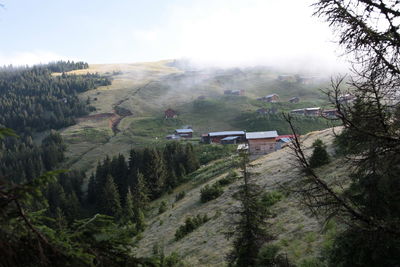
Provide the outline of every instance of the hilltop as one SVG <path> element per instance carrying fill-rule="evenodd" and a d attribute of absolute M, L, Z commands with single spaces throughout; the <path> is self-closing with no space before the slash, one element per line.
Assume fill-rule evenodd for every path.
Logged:
<path fill-rule="evenodd" d="M 200 175 L 193 177 L 192 181 L 174 190 L 173 194 L 168 195 L 152 203 L 153 209 L 149 220 L 147 229 L 140 235 L 135 252 L 139 255 L 151 255 L 154 246 L 162 246 L 167 254 L 176 251 L 190 264 L 197 266 L 220 266 L 225 264 L 225 256 L 231 248 L 231 242 L 225 238 L 225 234 L 229 229 L 232 218 L 231 212 L 239 203 L 233 196 L 238 189 L 241 180 L 227 186 L 221 196 L 214 200 L 204 203 L 200 203 L 200 189 L 207 184 L 211 184 L 226 176 L 229 169 L 218 173 L 207 180 L 200 179 Z M 255 173 L 254 180 L 267 192 L 279 192 L 283 195 L 282 199 L 273 206 L 274 218 L 270 220 L 270 230 L 276 237 L 274 244 L 278 245 L 287 256 L 291 262 L 298 264 L 303 261 L 316 256 L 320 249 L 329 244 L 331 237 L 337 227 L 331 223 L 323 227 L 323 223 L 311 216 L 308 210 L 300 205 L 298 196 L 290 191 L 296 188 L 296 179 L 301 174 L 293 167 L 295 164 L 294 159 L 290 153 L 291 149 L 287 147 L 283 149 L 264 156 L 250 163 L 252 165 L 251 172 Z M 207 214 L 211 219 L 193 232 L 178 241 L 174 241 L 174 235 L 179 226 L 183 224 L 186 217 Z M 303 144 L 309 154 L 311 145 L 318 137 L 328 145 L 328 150 L 332 154 L 332 143 L 334 135 L 330 128 L 322 131 L 312 132 L 302 137 Z M 342 159 L 337 159 L 318 171 L 328 179 L 344 172 L 344 168 L 337 168 L 343 165 Z M 168 209 L 163 214 L 158 214 L 158 208 L 161 201 L 167 201 Z M 185 197 L 181 200 L 175 201 L 175 195 L 182 191 L 186 193 Z M 197 173 L 207 172 L 211 166 L 203 166 Z M 233 160 L 229 157 L 226 161 Z M 209 164 L 221 164 L 219 162 Z"/>
<path fill-rule="evenodd" d="M 327 87 L 326 80 L 318 79 L 311 83 L 296 82 L 293 73 L 290 80 L 272 69 L 264 67 L 219 69 L 195 69 L 181 66 L 173 61 L 128 64 L 95 64 L 86 69 L 71 71 L 72 74 L 98 73 L 112 78 L 112 84 L 82 93 L 80 97 L 96 109 L 90 115 L 79 118 L 76 125 L 63 129 L 61 133 L 68 146 L 67 157 L 67 165 L 75 169 L 91 171 L 99 160 L 103 159 L 106 155 L 125 154 L 131 147 L 142 147 L 150 145 L 160 145 L 166 142 L 165 136 L 184 125 L 191 125 L 195 133 L 193 142 L 197 142 L 200 135 L 210 131 L 233 130 L 277 130 L 281 134 L 289 134 L 289 127 L 278 116 L 280 112 L 298 108 L 326 105 L 325 96 L 318 90 Z M 301 125 L 302 133 L 329 127 L 325 121 L 313 118 L 303 118 Z M 266 103 L 255 99 L 276 92 L 280 97 L 280 103 Z M 164 110 L 169 108 L 176 110 L 180 115 L 175 119 L 164 120 Z M 261 108 L 275 110 L 276 116 L 260 115 L 255 112 Z M 224 90 L 245 90 L 244 96 L 224 95 Z M 287 102 L 294 96 L 300 97 L 301 102 L 293 104 Z"/>

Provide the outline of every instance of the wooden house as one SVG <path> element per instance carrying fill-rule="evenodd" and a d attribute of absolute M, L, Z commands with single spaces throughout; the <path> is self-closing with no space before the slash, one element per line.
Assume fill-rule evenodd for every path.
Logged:
<path fill-rule="evenodd" d="M 208 133 L 206 140 L 207 143 L 221 143 L 221 140 L 227 137 L 240 137 L 235 141 L 238 142 L 243 142 L 245 139 L 245 132 L 243 131 L 223 131 L 221 132 L 212 132 Z"/>
<path fill-rule="evenodd" d="M 176 129 L 175 131 L 175 135 L 179 136 L 183 138 L 192 138 L 193 136 L 193 130 L 189 128 L 184 128 L 186 129 Z"/>
<path fill-rule="evenodd" d="M 267 131 L 265 132 L 252 132 L 246 133 L 246 141 L 247 139 L 250 154 L 267 154 L 272 152 L 275 151 L 276 142 L 275 139 L 278 135 L 276 131 Z"/>
<path fill-rule="evenodd" d="M 338 111 L 335 109 L 330 109 L 328 110 L 323 110 L 322 112 L 322 116 L 326 118 L 337 118 L 338 116 Z"/>
<path fill-rule="evenodd" d="M 294 109 L 296 110 L 291 110 L 290 113 L 294 115 L 304 115 L 305 113 L 305 109 Z"/>
<path fill-rule="evenodd" d="M 262 101 L 270 103 L 275 103 L 279 101 L 279 95 L 275 94 L 270 94 L 272 95 L 268 95 L 262 98 Z"/>
<path fill-rule="evenodd" d="M 308 116 L 320 116 L 321 114 L 321 108 L 319 107 L 315 107 L 313 108 L 305 108 L 304 110 L 304 114 Z"/>
<path fill-rule="evenodd" d="M 290 101 L 288 102 L 293 103 L 299 103 L 300 99 L 299 97 L 294 97 L 288 100 Z"/>
<path fill-rule="evenodd" d="M 168 109 L 164 111 L 165 117 L 166 119 L 171 118 L 175 118 L 179 115 L 178 114 L 175 110 L 171 109 Z"/>

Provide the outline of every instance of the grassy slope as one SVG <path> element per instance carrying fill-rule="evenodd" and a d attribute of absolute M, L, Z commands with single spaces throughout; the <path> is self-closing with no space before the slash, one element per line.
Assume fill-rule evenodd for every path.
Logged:
<path fill-rule="evenodd" d="M 185 72 L 167 65 L 168 61 L 146 63 L 91 65 L 90 69 L 73 71 L 72 73 L 79 74 L 90 72 L 98 72 L 102 74 L 112 75 L 113 79 L 112 85 L 103 87 L 83 93 L 80 97 L 85 101 L 88 97 L 96 110 L 93 114 L 112 113 L 114 108 L 118 106 L 131 111 L 132 115 L 122 119 L 118 126 L 119 131 L 116 135 L 110 130 L 109 119 L 86 120 L 61 131 L 68 145 L 68 164 L 75 168 L 91 171 L 99 160 L 103 159 L 106 154 L 112 155 L 120 153 L 125 153 L 132 147 L 164 143 L 165 135 L 172 133 L 174 129 L 186 125 L 192 125 L 197 137 L 203 132 L 238 129 L 273 130 L 265 128 L 275 125 L 252 122 L 258 127 L 250 126 L 246 117 L 239 121 L 238 116 L 253 114 L 259 107 L 271 107 L 271 105 L 254 100 L 258 97 L 277 92 L 281 97 L 282 103 L 274 104 L 282 111 L 307 106 L 323 105 L 323 100 L 317 88 L 324 88 L 324 84 L 319 83 L 309 86 L 277 81 L 277 74 L 265 68 L 255 68 L 239 71 L 234 69 L 220 70 L 204 70 L 197 72 Z M 176 109 L 180 114 L 179 119 L 169 120 L 163 120 L 163 111 L 167 108 Z M 223 96 L 224 89 L 246 89 L 246 96 Z M 302 97 L 302 103 L 296 104 L 284 103 L 293 96 L 298 96 Z M 196 99 L 201 95 L 206 97 L 205 101 Z"/>
<path fill-rule="evenodd" d="M 146 255 L 150 254 L 155 244 L 163 245 L 167 253 L 177 250 L 187 261 L 195 266 L 220 266 L 225 264 L 224 258 L 230 247 L 230 241 L 225 238 L 224 234 L 229 227 L 231 219 L 230 211 L 239 204 L 232 196 L 240 181 L 226 187 L 223 195 L 216 199 L 206 203 L 200 203 L 200 190 L 203 185 L 214 182 L 225 175 L 219 173 L 211 179 L 199 185 L 202 181 L 193 181 L 175 190 L 174 194 L 166 196 L 152 204 L 156 211 L 161 199 L 169 203 L 169 210 L 158 216 L 154 211 L 147 228 L 139 241 L 136 251 L 137 255 Z M 315 256 L 316 251 L 329 241 L 323 241 L 335 228 L 331 226 L 326 235 L 320 232 L 322 224 L 310 216 L 307 211 L 299 206 L 295 195 L 289 194 L 272 208 L 276 215 L 271 221 L 271 230 L 277 237 L 276 242 L 288 256 L 291 261 L 297 263 L 306 258 Z M 259 174 L 254 178 L 266 191 L 279 190 L 278 184 L 285 184 L 290 187 L 294 185 L 292 180 L 298 177 L 298 173 L 294 170 L 289 152 L 289 147 L 262 157 L 254 161 L 252 171 Z M 179 241 L 174 241 L 174 234 L 179 225 L 183 224 L 186 217 L 200 214 L 208 214 L 212 219 L 202 226 Z M 304 145 L 309 147 L 316 138 L 320 138 L 330 145 L 332 138 L 332 130 L 326 130 L 319 132 L 312 132 L 304 137 Z M 346 170 L 336 167 L 343 165 L 335 161 L 327 166 L 320 169 L 321 173 L 327 176 L 337 175 Z M 185 198 L 175 203 L 175 194 L 183 190 L 187 193 Z"/>

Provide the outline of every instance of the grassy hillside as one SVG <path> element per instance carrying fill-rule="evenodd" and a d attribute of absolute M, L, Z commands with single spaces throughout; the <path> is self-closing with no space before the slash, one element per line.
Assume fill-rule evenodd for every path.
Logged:
<path fill-rule="evenodd" d="M 91 65 L 89 69 L 71 71 L 77 74 L 97 72 L 112 77 L 112 85 L 85 92 L 79 96 L 84 100 L 88 100 L 97 110 L 88 116 L 79 119 L 78 124 L 64 129 L 62 133 L 68 145 L 67 164 L 75 168 L 91 171 L 98 161 L 108 154 L 126 153 L 132 147 L 163 144 L 166 136 L 184 125 L 192 125 L 196 139 L 203 133 L 211 131 L 234 130 L 277 130 L 281 134 L 287 134 L 288 130 L 284 121 L 280 118 L 260 117 L 256 115 L 256 109 L 275 107 L 278 113 L 301 107 L 323 106 L 325 99 L 318 89 L 326 87 L 324 82 L 317 81 L 308 85 L 296 82 L 280 81 L 277 73 L 267 68 L 229 69 L 205 69 L 193 71 L 184 70 L 172 67 L 169 61 L 147 63 Z M 320 120 L 304 119 L 302 132 L 326 128 L 326 123 Z M 278 93 L 281 99 L 280 103 L 270 104 L 255 99 L 272 93 Z M 245 96 L 227 96 L 222 93 L 228 89 L 245 89 Z M 163 111 L 170 107 L 179 113 L 178 118 L 165 120 Z M 301 98 L 301 103 L 291 104 L 286 101 L 295 95 Z"/>
<path fill-rule="evenodd" d="M 136 250 L 137 255 L 150 255 L 154 246 L 163 246 L 167 254 L 176 250 L 192 266 L 225 266 L 225 257 L 231 247 L 231 241 L 226 239 L 225 234 L 231 226 L 232 217 L 230 213 L 238 203 L 233 194 L 238 190 L 239 181 L 224 187 L 224 193 L 216 199 L 205 203 L 200 203 L 200 190 L 204 185 L 213 183 L 226 176 L 227 172 L 231 170 L 235 160 L 234 156 L 210 164 L 197 171 L 191 178 L 191 182 L 183 185 L 175 190 L 173 194 L 165 196 L 154 202 L 147 228 L 139 238 Z M 277 237 L 273 244 L 277 244 L 293 263 L 299 264 L 316 256 L 319 250 L 330 244 L 331 238 L 336 229 L 335 224 L 331 223 L 323 227 L 322 223 L 311 217 L 308 211 L 301 207 L 295 194 L 283 189 L 282 184 L 286 188 L 295 189 L 295 179 L 299 174 L 293 167 L 293 160 L 288 147 L 281 150 L 262 157 L 252 162 L 253 167 L 251 171 L 256 173 L 255 180 L 268 192 L 281 192 L 283 198 L 273 206 L 274 218 L 270 220 L 271 226 L 270 231 Z M 178 241 L 174 240 L 174 235 L 179 226 L 183 224 L 186 218 L 198 214 L 207 214 L 211 219 L 194 231 Z M 321 138 L 329 145 L 329 149 L 333 150 L 330 145 L 333 139 L 332 129 L 319 132 L 313 132 L 303 137 L 305 147 L 310 147 L 315 138 Z M 330 164 L 318 170 L 328 178 L 345 172 L 344 168 L 337 168 L 344 164 L 335 160 Z M 161 201 L 167 201 L 168 209 L 163 214 L 158 214 L 158 208 Z M 183 199 L 176 201 L 175 195 L 184 190 L 186 194 Z"/>

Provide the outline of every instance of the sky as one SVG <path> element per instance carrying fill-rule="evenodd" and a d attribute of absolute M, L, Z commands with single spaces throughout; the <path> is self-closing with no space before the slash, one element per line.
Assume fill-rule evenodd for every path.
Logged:
<path fill-rule="evenodd" d="M 0 65 L 10 64 L 19 65 L 42 63 L 62 59 L 81 60 L 91 63 L 127 63 L 179 58 L 189 58 L 203 64 L 227 65 L 288 64 L 294 66 L 303 66 L 307 65 L 336 67 L 343 63 L 338 59 L 340 51 L 334 42 L 335 38 L 328 26 L 322 19 L 313 16 L 312 0 L 116 0 L 112 1 L 98 0 L 0 0 L 4 7 L 0 9 Z"/>

